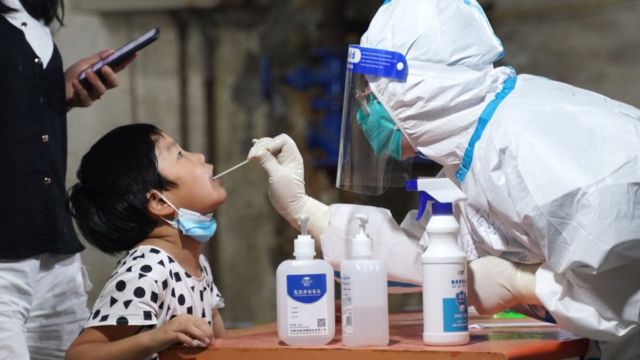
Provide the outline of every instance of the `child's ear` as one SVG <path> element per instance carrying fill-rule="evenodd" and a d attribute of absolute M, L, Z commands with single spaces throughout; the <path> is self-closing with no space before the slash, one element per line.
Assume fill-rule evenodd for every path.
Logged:
<path fill-rule="evenodd" d="M 151 214 L 167 218 L 168 217 L 170 218 L 175 211 L 172 207 L 165 202 L 155 191 L 146 192 L 146 196 L 148 200 L 147 206 L 148 210 Z"/>

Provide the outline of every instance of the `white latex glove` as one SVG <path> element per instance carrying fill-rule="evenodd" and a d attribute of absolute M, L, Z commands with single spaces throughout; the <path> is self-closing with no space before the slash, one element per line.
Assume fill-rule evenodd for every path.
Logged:
<path fill-rule="evenodd" d="M 468 279 L 469 303 L 481 314 L 494 314 L 517 304 L 541 305 L 540 301 L 535 294 L 535 273 L 540 264 L 527 265 L 513 263 L 507 260 L 493 256 L 486 256 L 468 263 L 469 275 Z"/>
<path fill-rule="evenodd" d="M 288 221 L 290 225 L 299 230 L 298 217 L 304 213 L 310 216 L 308 227 L 310 234 L 317 240 L 327 227 L 330 215 L 328 206 L 306 195 L 305 188 L 303 159 L 294 141 L 287 134 L 281 134 L 273 138 L 253 139 L 254 145 L 246 158 L 253 160 L 257 160 L 269 175 L 268 194 L 273 207 Z"/>

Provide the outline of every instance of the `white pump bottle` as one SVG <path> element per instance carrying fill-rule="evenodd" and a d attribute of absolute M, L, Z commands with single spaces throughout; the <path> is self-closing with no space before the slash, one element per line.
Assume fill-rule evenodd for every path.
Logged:
<path fill-rule="evenodd" d="M 279 338 L 288 345 L 302 346 L 307 345 L 324 345 L 333 339 L 335 331 L 335 321 L 334 280 L 333 269 L 329 263 L 323 260 L 315 259 L 315 244 L 313 238 L 307 234 L 307 225 L 310 217 L 302 214 L 299 218 L 301 233 L 294 242 L 294 252 L 295 260 L 286 260 L 278 266 L 276 275 L 277 285 L 277 328 Z"/>
<path fill-rule="evenodd" d="M 453 214 L 453 202 L 461 200 L 466 200 L 466 196 L 448 178 L 420 178 L 407 181 L 407 190 L 419 191 L 421 201 L 418 214 L 419 219 L 424 212 L 427 202 L 432 201 L 432 216 L 427 225 L 426 230 L 429 241 L 428 247 L 421 257 L 423 273 L 423 309 L 424 323 L 423 342 L 428 345 L 461 345 L 469 342 L 467 299 L 467 265 L 466 255 L 459 246 L 457 240 L 459 225 Z"/>
<path fill-rule="evenodd" d="M 352 254 L 351 259 L 342 261 L 340 265 L 341 277 L 342 340 L 344 345 L 352 347 L 365 346 L 387 346 L 389 341 L 388 305 L 387 292 L 387 279 L 384 261 L 372 259 L 372 241 L 364 230 L 369 218 L 364 214 L 359 214 L 355 217 L 359 223 L 359 233 L 352 239 Z"/>

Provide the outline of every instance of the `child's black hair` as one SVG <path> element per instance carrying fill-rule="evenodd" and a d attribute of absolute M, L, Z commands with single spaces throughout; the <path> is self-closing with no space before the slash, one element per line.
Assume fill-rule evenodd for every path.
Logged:
<path fill-rule="evenodd" d="M 147 209 L 148 201 L 146 194 L 153 189 L 166 190 L 176 185 L 163 178 L 159 172 L 155 147 L 158 139 L 163 136 L 161 130 L 150 124 L 132 124 L 115 128 L 98 140 L 83 157 L 77 172 L 78 183 L 69 188 L 67 203 L 70 213 L 75 219 L 81 233 L 90 243 L 106 253 L 113 254 L 129 250 L 147 237 L 156 224 L 156 220 L 150 216 Z"/>

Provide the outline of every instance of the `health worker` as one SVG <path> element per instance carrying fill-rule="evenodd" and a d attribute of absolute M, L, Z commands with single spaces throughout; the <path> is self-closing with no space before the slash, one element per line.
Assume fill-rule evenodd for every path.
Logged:
<path fill-rule="evenodd" d="M 469 261 L 469 301 L 481 313 L 495 313 L 507 308 L 522 308 L 526 313 L 555 322 L 564 329 L 594 340 L 592 349 L 601 353 L 602 359 L 640 359 L 640 276 L 636 275 L 640 269 L 640 110 L 590 91 L 537 76 L 516 73 L 513 68 L 492 66 L 503 54 L 503 47 L 476 0 L 391 0 L 381 5 L 359 45 L 350 45 L 337 182 L 339 188 L 377 195 L 402 177 L 410 157 L 418 154 L 442 165 L 444 175 L 457 183 L 469 200 L 459 205 L 461 228 L 459 242 Z M 268 191 L 272 205 L 295 228 L 298 215 L 310 214 L 309 230 L 321 247 L 325 258 L 336 267 L 348 254 L 348 243 L 357 231 L 356 213 L 369 215 L 368 233 L 374 238 L 375 257 L 385 261 L 392 291 L 420 291 L 422 244 L 428 244 L 424 219 L 416 222 L 414 210 L 398 226 L 387 209 L 345 204 L 326 205 L 305 194 L 303 160 L 291 137 L 283 135 L 257 140 L 248 157 L 258 160 L 269 174 Z"/>

